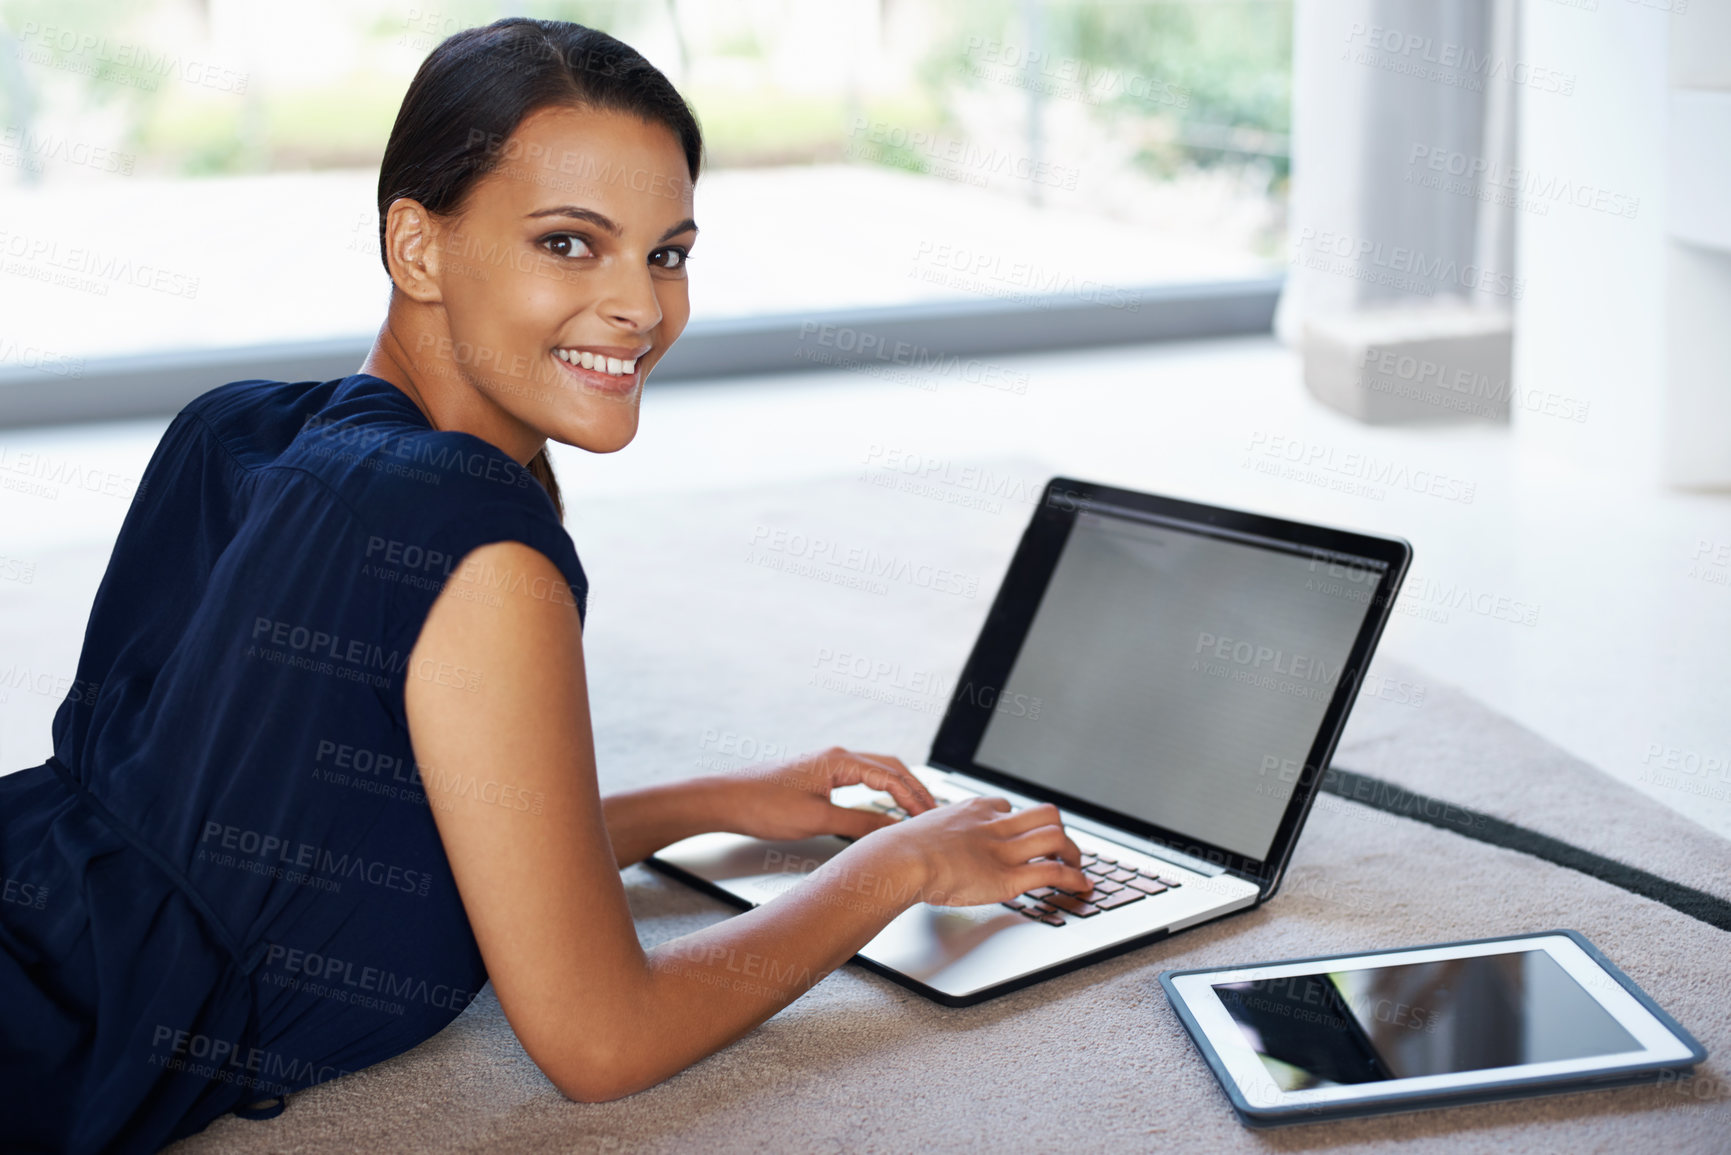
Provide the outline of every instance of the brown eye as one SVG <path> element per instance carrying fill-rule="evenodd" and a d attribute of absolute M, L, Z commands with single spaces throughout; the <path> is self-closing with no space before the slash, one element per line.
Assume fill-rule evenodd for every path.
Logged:
<path fill-rule="evenodd" d="M 542 240 L 541 244 L 556 256 L 565 257 L 588 256 L 590 252 L 588 245 L 580 236 L 568 233 L 551 234 Z"/>
<path fill-rule="evenodd" d="M 657 250 L 651 254 L 650 261 L 652 265 L 670 270 L 682 269 L 689 258 L 689 252 L 683 249 L 675 248 L 668 248 Z"/>

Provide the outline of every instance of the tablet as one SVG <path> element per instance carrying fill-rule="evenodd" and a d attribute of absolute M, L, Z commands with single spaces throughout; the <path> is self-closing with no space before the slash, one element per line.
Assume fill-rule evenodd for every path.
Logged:
<path fill-rule="evenodd" d="M 1159 977 L 1171 1003 L 1224 1088 L 1243 1123 L 1271 1126 L 1652 1081 L 1705 1060 L 1706 1050 L 1576 931 L 1555 932 L 1243 966 L 1166 972 Z"/>

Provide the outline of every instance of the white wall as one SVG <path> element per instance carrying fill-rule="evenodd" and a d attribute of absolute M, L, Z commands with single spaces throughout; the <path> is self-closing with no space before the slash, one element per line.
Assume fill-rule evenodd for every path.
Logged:
<path fill-rule="evenodd" d="M 1731 316 L 1731 0 L 1706 0 L 1671 37 L 1667 313 L 1667 400 L 1664 447 L 1666 480 L 1680 487 L 1731 489 Z"/>
<path fill-rule="evenodd" d="M 1701 6 L 1725 4 L 1728 0 L 1687 0 L 1683 15 L 1660 6 L 1677 0 L 1599 0 L 1593 9 L 1556 0 L 1525 0 L 1518 59 L 1533 68 L 1550 69 L 1574 78 L 1569 94 L 1526 86 L 1520 95 L 1520 162 L 1534 191 L 1553 181 L 1608 194 L 1616 206 L 1638 197 L 1632 218 L 1543 195 L 1530 195 L 1517 214 L 1517 269 L 1527 284 L 1516 314 L 1515 381 L 1525 395 L 1541 390 L 1588 402 L 1588 418 L 1580 423 L 1517 410 L 1516 432 L 1537 468 L 1550 469 L 1574 484 L 1630 485 L 1650 489 L 1659 486 L 1664 379 L 1667 50 L 1672 31 L 1686 36 Z"/>

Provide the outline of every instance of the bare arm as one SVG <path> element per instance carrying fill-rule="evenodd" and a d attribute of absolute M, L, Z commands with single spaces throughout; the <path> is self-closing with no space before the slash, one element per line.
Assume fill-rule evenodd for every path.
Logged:
<path fill-rule="evenodd" d="M 601 798 L 603 816 L 615 853 L 615 864 L 622 869 L 688 836 L 720 829 L 725 825 L 721 818 L 728 801 L 728 784 L 715 778 L 703 777 L 612 793 Z"/>
<path fill-rule="evenodd" d="M 568 599 L 537 598 L 526 591 L 562 583 L 556 567 L 535 549 L 503 541 L 475 550 L 436 602 L 411 656 L 405 700 L 417 761 L 486 776 L 544 797 L 539 813 L 489 803 L 471 794 L 442 800 L 433 811 L 466 911 L 504 1012 L 529 1054 L 565 1095 L 588 1102 L 614 1098 L 654 1084 L 750 1031 L 852 955 L 913 902 L 991 903 L 1043 884 L 1086 890 L 1076 851 L 1049 806 L 1011 814 L 1002 799 L 982 799 L 937 809 L 861 838 L 795 888 L 769 904 L 645 953 L 636 939 L 617 865 L 685 826 L 705 806 L 701 790 L 674 797 L 670 812 L 650 817 L 659 795 L 646 791 L 606 806 L 598 794 L 579 621 Z M 463 588 L 471 572 L 523 574 L 495 606 Z M 480 672 L 479 683 L 433 675 L 451 667 Z M 609 826 L 616 820 L 634 844 L 614 847 Z"/>
<path fill-rule="evenodd" d="M 619 867 L 630 865 L 679 840 L 701 832 L 724 831 L 774 839 L 798 839 L 820 834 L 839 834 L 856 839 L 895 822 L 886 815 L 832 805 L 830 795 L 835 788 L 860 782 L 889 794 L 910 814 L 918 814 L 937 806 L 927 787 L 897 758 L 883 754 L 864 753 L 834 747 L 783 761 L 609 794 L 602 798 L 603 814 Z"/>

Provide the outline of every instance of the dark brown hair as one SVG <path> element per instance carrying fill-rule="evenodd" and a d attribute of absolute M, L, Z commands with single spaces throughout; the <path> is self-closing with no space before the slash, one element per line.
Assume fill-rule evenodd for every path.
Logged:
<path fill-rule="evenodd" d="M 436 46 L 420 66 L 405 96 L 384 151 L 377 193 L 381 260 L 389 273 L 385 236 L 386 215 L 392 202 L 407 196 L 438 216 L 458 213 L 476 182 L 498 166 L 505 154 L 504 144 L 528 115 L 548 106 L 588 107 L 627 113 L 671 129 L 683 150 L 692 182 L 698 178 L 703 142 L 695 115 L 664 74 L 631 47 L 599 30 L 571 22 L 512 17 L 455 33 Z M 563 517 L 563 503 L 545 446 L 527 465 Z"/>

